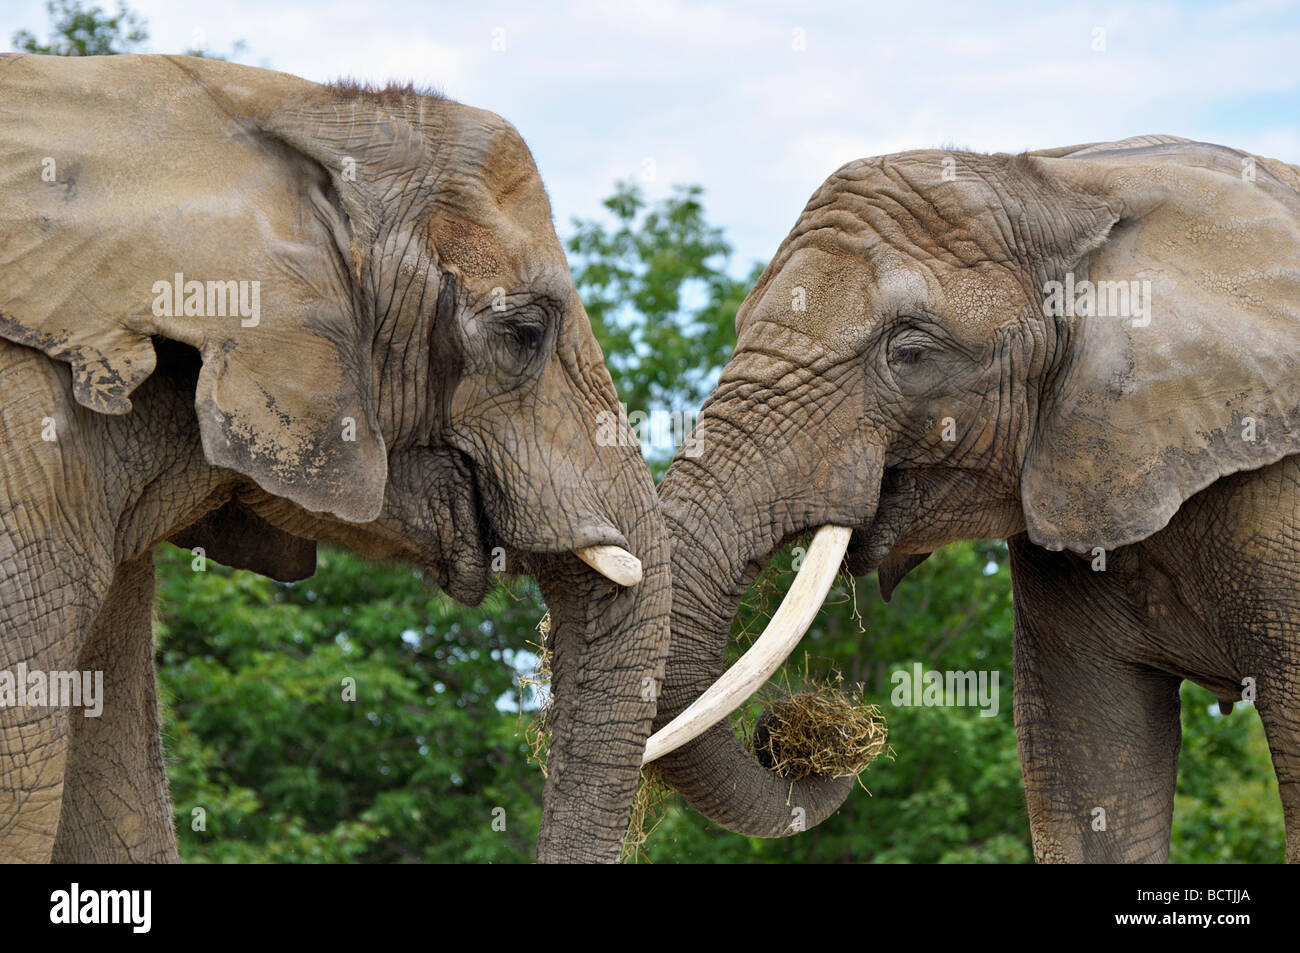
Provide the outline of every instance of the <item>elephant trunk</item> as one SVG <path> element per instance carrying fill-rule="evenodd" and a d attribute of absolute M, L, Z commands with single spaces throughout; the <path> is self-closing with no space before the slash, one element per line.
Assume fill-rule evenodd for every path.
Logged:
<path fill-rule="evenodd" d="M 726 427 L 717 419 L 701 419 L 700 429 L 709 436 L 711 454 L 698 460 L 679 455 L 660 487 L 660 501 L 673 549 L 672 645 L 655 725 L 658 730 L 688 706 L 722 675 L 731 625 L 744 593 L 774 550 L 793 534 L 825 524 L 855 526 L 855 516 L 831 502 L 843 496 L 828 481 L 827 463 L 837 471 L 834 478 L 869 485 L 859 472 L 843 472 L 843 462 L 799 454 L 798 448 L 788 444 L 786 453 L 774 453 L 757 467 L 739 463 L 738 445 L 753 439 L 733 430 L 730 442 L 725 440 Z M 699 812 L 726 829 L 748 836 L 777 837 L 790 835 L 819 823 L 836 810 L 852 789 L 853 777 L 834 779 L 816 776 L 794 782 L 761 765 L 746 749 L 725 720 L 656 761 L 665 779 Z M 780 492 L 771 475 L 783 473 Z"/>
<path fill-rule="evenodd" d="M 549 556 L 534 570 L 552 618 L 547 642 L 552 651 L 547 776 L 538 850 L 539 862 L 617 862 L 639 778 L 642 755 L 655 713 L 669 639 L 670 583 L 668 545 L 649 473 L 640 460 L 630 461 L 620 482 L 629 518 L 619 520 L 631 552 L 641 560 L 641 581 L 634 586 L 620 587 L 570 555 Z"/>

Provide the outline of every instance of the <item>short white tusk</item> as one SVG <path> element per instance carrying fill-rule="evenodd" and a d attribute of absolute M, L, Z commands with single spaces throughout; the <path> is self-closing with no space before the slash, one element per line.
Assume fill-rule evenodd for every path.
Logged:
<path fill-rule="evenodd" d="M 788 657 L 813 621 L 838 573 L 852 533 L 848 528 L 827 525 L 820 528 L 815 534 L 796 578 L 781 605 L 759 638 L 742 657 L 696 700 L 669 723 L 649 738 L 642 764 L 651 762 L 690 741 L 737 709 L 763 685 Z"/>
<path fill-rule="evenodd" d="M 642 579 L 642 568 L 640 560 L 624 549 L 613 545 L 597 545 L 574 550 L 575 555 L 606 578 L 621 586 L 630 587 L 638 585 Z"/>

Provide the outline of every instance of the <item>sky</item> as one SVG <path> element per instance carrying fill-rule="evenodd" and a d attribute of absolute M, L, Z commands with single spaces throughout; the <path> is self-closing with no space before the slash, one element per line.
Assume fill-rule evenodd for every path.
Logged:
<path fill-rule="evenodd" d="M 730 269 L 738 275 L 771 256 L 818 184 L 847 160 L 909 149 L 957 146 L 991 153 L 1109 140 L 1145 133 L 1167 133 L 1224 144 L 1300 164 L 1300 2 L 950 2 L 686 2 L 682 0 L 458 0 L 452 3 L 268 0 L 134 0 L 129 7 L 147 19 L 150 52 L 174 52 L 196 45 L 224 53 L 239 39 L 248 45 L 237 61 L 324 81 L 346 76 L 374 81 L 413 80 L 510 119 L 529 143 L 550 194 L 560 237 L 572 233 L 571 218 L 597 216 L 616 179 L 633 178 L 655 199 L 679 182 L 703 185 L 707 214 L 736 248 Z M 45 38 L 49 22 L 41 0 L 0 0 L 0 42 L 24 27 Z"/>

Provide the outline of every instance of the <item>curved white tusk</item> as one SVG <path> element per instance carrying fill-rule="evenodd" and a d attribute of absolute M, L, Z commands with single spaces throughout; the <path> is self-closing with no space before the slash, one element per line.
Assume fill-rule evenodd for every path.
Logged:
<path fill-rule="evenodd" d="M 759 638 L 742 657 L 696 700 L 669 723 L 649 738 L 642 763 L 646 764 L 672 751 L 698 736 L 738 708 L 759 689 L 791 653 L 813 621 L 838 573 L 852 533 L 849 528 L 827 525 L 816 531 L 796 578 L 781 605 Z"/>
<path fill-rule="evenodd" d="M 638 585 L 642 579 L 642 566 L 640 560 L 624 549 L 613 545 L 597 545 L 573 550 L 575 555 L 606 578 L 621 586 L 629 587 Z"/>

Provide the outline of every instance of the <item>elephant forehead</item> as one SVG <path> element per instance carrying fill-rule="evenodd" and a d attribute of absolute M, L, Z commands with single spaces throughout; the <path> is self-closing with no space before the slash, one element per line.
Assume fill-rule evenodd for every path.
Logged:
<path fill-rule="evenodd" d="M 975 339 L 991 335 L 999 328 L 1019 318 L 1025 304 L 1025 294 L 1022 284 L 1008 268 L 990 261 L 955 270 L 941 279 L 942 298 L 937 309 L 943 316 L 953 332 L 969 339 Z"/>
<path fill-rule="evenodd" d="M 739 315 L 738 331 L 757 320 L 778 322 L 835 350 L 855 350 L 865 345 L 881 320 L 912 314 L 929 314 L 942 320 L 954 335 L 973 344 L 986 339 L 1023 313 L 1026 297 L 1020 279 L 1005 264 L 988 261 L 967 265 L 930 259 L 923 260 L 876 237 L 870 247 L 848 253 L 842 248 L 829 250 L 823 245 L 789 249 L 784 263 L 762 291 L 761 299 Z"/>
<path fill-rule="evenodd" d="M 455 266 L 463 277 L 509 288 L 520 280 L 529 280 L 566 262 L 554 228 L 549 200 L 530 151 L 513 126 L 495 114 L 456 104 L 450 111 L 455 144 L 448 146 L 454 160 L 453 170 L 439 179 L 439 193 L 435 207 L 430 210 L 425 225 L 432 250 L 440 262 Z"/>
<path fill-rule="evenodd" d="M 442 266 L 450 266 L 471 286 L 487 289 L 499 287 L 512 292 L 525 285 L 564 296 L 564 279 L 568 274 L 562 248 L 548 222 L 545 230 L 529 229 L 498 212 L 471 218 L 464 213 L 434 212 L 426 222 L 426 233 L 431 253 Z"/>
<path fill-rule="evenodd" d="M 456 218 L 435 217 L 430 224 L 430 235 L 437 259 L 446 265 L 455 266 L 463 276 L 485 279 L 497 276 L 502 272 L 505 257 L 492 230 L 475 223 Z"/>
<path fill-rule="evenodd" d="M 1012 255 L 1007 239 L 1016 231 L 1010 224 L 1030 212 L 1006 183 L 1002 163 L 991 157 L 958 152 L 926 151 L 896 154 L 848 164 L 830 177 L 806 208 L 790 239 L 801 240 L 803 235 L 815 240 L 817 231 L 832 231 L 851 243 L 887 246 L 913 262 L 958 267 L 989 261 L 1007 261 Z"/>
<path fill-rule="evenodd" d="M 748 319 L 775 320 L 826 343 L 837 342 L 848 345 L 867 335 L 882 317 L 922 306 L 933 292 L 932 282 L 920 264 L 882 245 L 872 254 L 861 252 L 851 255 L 833 253 L 815 247 L 795 250 L 763 291 L 757 306 L 742 316 L 742 330 Z"/>

